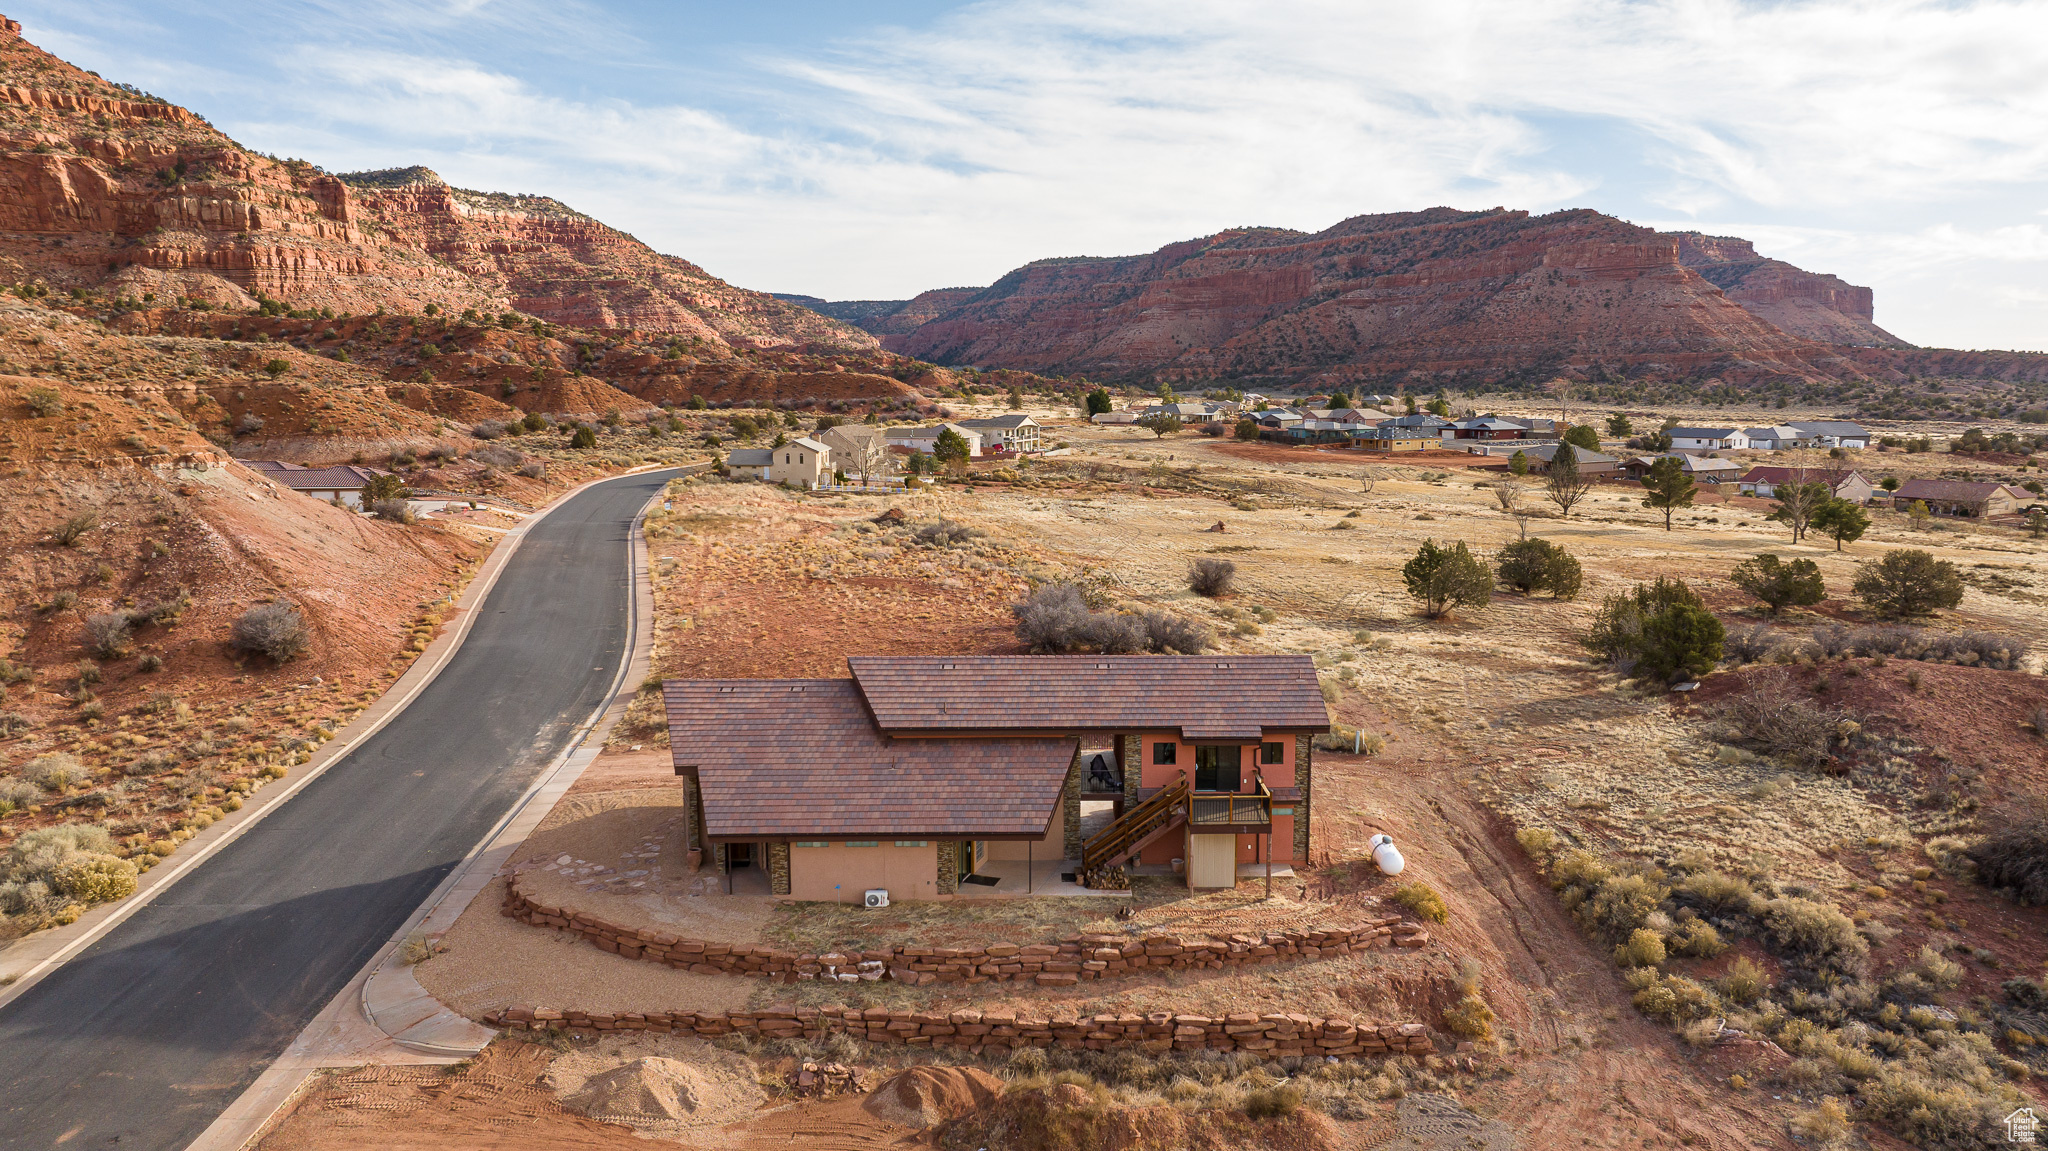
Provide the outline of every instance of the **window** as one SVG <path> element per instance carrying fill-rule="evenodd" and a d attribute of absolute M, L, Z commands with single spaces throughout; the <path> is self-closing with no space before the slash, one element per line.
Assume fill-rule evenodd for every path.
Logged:
<path fill-rule="evenodd" d="M 1158 742 L 1153 745 L 1153 755 L 1152 762 L 1156 765 L 1172 765 L 1176 763 L 1177 745 L 1171 742 Z"/>
<path fill-rule="evenodd" d="M 865 847 L 874 847 L 878 846 L 878 841 L 846 841 L 845 846 L 850 848 Z"/>
<path fill-rule="evenodd" d="M 1268 765 L 1283 764 L 1285 760 L 1284 751 L 1284 744 L 1280 742 L 1266 742 L 1261 745 L 1261 764 Z"/>
<path fill-rule="evenodd" d="M 901 848 L 920 848 L 928 846 L 927 841 L 895 840 L 895 846 Z"/>
<path fill-rule="evenodd" d="M 1196 747 L 1196 770 L 1194 787 L 1198 791 L 1214 791 L 1237 792 L 1241 782 L 1241 747 L 1208 745 Z"/>
<path fill-rule="evenodd" d="M 829 845 L 824 841 L 794 841 L 791 847 L 798 848 L 823 848 Z"/>

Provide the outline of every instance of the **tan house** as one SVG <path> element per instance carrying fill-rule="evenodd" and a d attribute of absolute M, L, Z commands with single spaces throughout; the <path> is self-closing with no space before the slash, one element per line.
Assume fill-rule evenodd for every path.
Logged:
<path fill-rule="evenodd" d="M 809 437 L 799 437 L 771 450 L 771 459 L 765 473 L 768 482 L 815 490 L 832 479 L 831 450 L 827 445 Z"/>
<path fill-rule="evenodd" d="M 1916 502 L 1924 502 L 1930 512 L 1940 515 L 1979 517 L 2016 514 L 2020 506 L 2030 498 L 2025 492 L 2000 483 L 1931 479 L 1908 479 L 1892 495 L 1894 508 L 1907 511 Z"/>
<path fill-rule="evenodd" d="M 860 424 L 841 424 L 816 434 L 814 438 L 830 450 L 832 469 L 855 478 L 868 477 L 877 478 L 889 475 L 893 470 L 888 441 L 880 427 Z"/>
<path fill-rule="evenodd" d="M 1776 488 L 1790 484 L 1797 485 L 1803 476 L 1805 482 L 1828 482 L 1827 473 L 1777 466 L 1757 466 L 1749 469 L 1738 481 L 1741 494 L 1775 499 Z M 1858 472 L 1851 471 L 1837 479 L 1832 486 L 1833 494 L 1838 498 L 1861 504 L 1867 504 L 1877 491 L 1876 487 Z"/>

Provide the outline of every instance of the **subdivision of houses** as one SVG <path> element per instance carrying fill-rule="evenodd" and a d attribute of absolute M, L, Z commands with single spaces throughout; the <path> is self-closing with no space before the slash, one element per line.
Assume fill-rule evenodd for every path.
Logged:
<path fill-rule="evenodd" d="M 728 881 L 792 899 L 860 902 L 869 890 L 884 890 L 890 899 L 947 899 L 1007 880 L 1014 890 L 1120 866 L 1181 873 L 1192 888 L 1228 888 L 1242 875 L 1308 860 L 1314 735 L 1330 729 L 1313 662 L 1300 655 L 852 657 L 849 680 L 670 680 L 663 684 L 674 770 L 685 782 L 691 842 Z M 1084 804 L 1107 805 L 1113 818 L 1091 836 L 1081 834 Z"/>
<path fill-rule="evenodd" d="M 327 502 L 358 509 L 362 508 L 364 490 L 375 477 L 391 473 L 354 464 L 313 468 L 283 461 L 265 460 L 237 460 L 236 462 L 298 493 Z"/>
<path fill-rule="evenodd" d="M 2030 498 L 2026 492 L 2000 483 L 1934 479 L 1908 479 L 1891 496 L 1893 507 L 1906 511 L 1916 502 L 1924 502 L 1930 512 L 1938 515 L 1979 518 L 1990 516 L 2016 514 L 2021 506 Z"/>
<path fill-rule="evenodd" d="M 957 420 L 958 427 L 974 430 L 982 435 L 984 451 L 999 451 L 1011 453 L 1034 453 L 1041 450 L 1041 426 L 1027 414 L 1008 414 L 994 417 Z"/>
<path fill-rule="evenodd" d="M 967 442 L 970 457 L 980 457 L 983 453 L 984 436 L 980 432 L 957 423 L 949 422 L 935 425 L 891 427 L 884 429 L 884 435 L 890 446 L 913 452 L 933 453 L 942 432 L 950 428 Z"/>
<path fill-rule="evenodd" d="M 1740 494 L 1773 499 L 1780 487 L 1802 483 L 1829 482 L 1829 473 L 1816 469 L 1803 469 L 1781 466 L 1754 466 L 1743 473 L 1738 480 Z M 1869 503 L 1879 489 L 1856 470 L 1833 476 L 1831 487 L 1835 497 L 1861 504 Z"/>
<path fill-rule="evenodd" d="M 1725 428 L 1675 426 L 1667 430 L 1672 439 L 1671 449 L 1695 451 L 1740 450 L 1749 448 L 1749 441 L 1743 429 L 1730 427 Z"/>

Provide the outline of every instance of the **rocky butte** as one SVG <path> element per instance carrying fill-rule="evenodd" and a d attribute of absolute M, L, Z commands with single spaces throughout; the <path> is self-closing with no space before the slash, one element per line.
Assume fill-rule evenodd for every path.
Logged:
<path fill-rule="evenodd" d="M 1873 323 L 1871 290 L 1759 256 L 1747 240 L 1652 231 L 1588 209 L 1552 212 L 1434 210 L 1354 217 L 1314 234 L 1271 228 L 1234 229 L 1131 257 L 1043 259 L 1014 270 L 983 290 L 947 289 L 892 307 L 869 301 L 848 318 L 881 335 L 886 348 L 937 362 L 1152 379 L 1259 378 L 1326 381 L 1413 373 L 1453 377 L 1627 368 L 1662 375 L 1838 377 L 1863 374 L 1850 358 L 1849 346 L 1899 348 L 1902 343 Z M 815 306 L 832 314 L 847 306 L 819 301 Z"/>

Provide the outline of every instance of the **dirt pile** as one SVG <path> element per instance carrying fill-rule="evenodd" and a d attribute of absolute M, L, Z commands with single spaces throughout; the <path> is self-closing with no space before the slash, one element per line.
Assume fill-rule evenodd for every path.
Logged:
<path fill-rule="evenodd" d="M 624 1125 L 644 1134 L 672 1137 L 685 1129 L 730 1122 L 751 1115 L 766 1101 L 753 1062 L 695 1041 L 654 1037 L 620 1044 L 576 1049 L 556 1059 L 547 1070 L 546 1080 L 567 1108 L 596 1120 Z"/>
<path fill-rule="evenodd" d="M 1003 1092 L 1002 1080 L 978 1068 L 917 1066 L 904 1071 L 882 1084 L 863 1104 L 866 1110 L 885 1121 L 918 1129 L 928 1128 L 969 1114 L 991 1104 Z"/>

